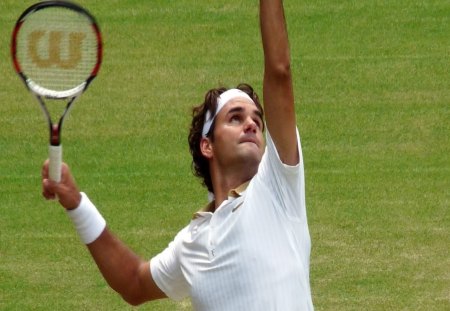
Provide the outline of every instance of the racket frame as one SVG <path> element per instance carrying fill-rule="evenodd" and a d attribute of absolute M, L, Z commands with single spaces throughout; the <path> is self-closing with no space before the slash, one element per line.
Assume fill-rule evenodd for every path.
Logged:
<path fill-rule="evenodd" d="M 43 1 L 33 5 L 28 8 L 21 14 L 16 23 L 13 32 L 11 44 L 11 54 L 13 61 L 14 69 L 24 83 L 27 89 L 32 93 L 39 103 L 42 110 L 48 122 L 49 128 L 49 177 L 54 181 L 59 182 L 61 178 L 62 150 L 61 139 L 61 131 L 64 120 L 76 100 L 88 87 L 98 73 L 102 62 L 103 46 L 101 32 L 94 16 L 82 7 L 72 2 L 64 1 Z M 97 61 L 86 81 L 71 89 L 62 91 L 56 91 L 44 88 L 25 75 L 17 58 L 17 36 L 27 17 L 35 12 L 50 7 L 61 7 L 72 10 L 87 17 L 90 22 L 97 39 Z M 57 100 L 67 100 L 67 104 L 57 123 L 53 123 L 51 116 L 45 104 L 44 99 Z"/>

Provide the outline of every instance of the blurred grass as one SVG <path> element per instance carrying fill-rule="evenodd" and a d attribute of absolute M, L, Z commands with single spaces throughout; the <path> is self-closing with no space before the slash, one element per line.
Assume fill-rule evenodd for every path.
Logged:
<path fill-rule="evenodd" d="M 450 96 L 449 61 L 450 5 L 444 1 L 285 1 L 292 55 L 299 128 L 301 132 L 307 179 L 307 204 L 313 247 L 311 262 L 311 282 L 316 310 L 447 310 L 450 305 L 449 212 Z M 99 76 L 75 106 L 65 123 L 63 133 L 64 159 L 70 164 L 80 186 L 99 207 L 114 232 L 146 259 L 163 249 L 181 227 L 188 223 L 191 214 L 205 203 L 205 192 L 190 173 L 190 159 L 186 140 L 190 117 L 190 107 L 201 102 L 206 89 L 220 85 L 233 86 L 243 81 L 250 83 L 261 93 L 262 55 L 258 29 L 257 2 L 193 1 L 86 1 L 80 1 L 98 18 L 104 37 L 105 49 L 104 62 Z M 130 309 L 104 282 L 63 212 L 56 204 L 44 202 L 40 195 L 40 166 L 47 155 L 47 127 L 38 106 L 13 72 L 9 54 L 10 33 L 16 19 L 33 1 L 4 0 L 0 4 L 0 83 L 0 151 L 0 302 L 1 310 L 76 310 L 80 309 L 119 310 Z M 189 302 L 177 303 L 164 300 L 144 305 L 142 310 L 190 310 Z"/>

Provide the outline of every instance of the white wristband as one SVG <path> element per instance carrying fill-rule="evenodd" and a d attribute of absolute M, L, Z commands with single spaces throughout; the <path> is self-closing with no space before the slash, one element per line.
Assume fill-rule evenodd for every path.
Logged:
<path fill-rule="evenodd" d="M 105 220 L 94 205 L 89 199 L 85 193 L 81 192 L 82 199 L 78 207 L 72 210 L 67 210 L 67 214 L 71 219 L 83 243 L 89 244 L 95 241 L 100 235 L 106 227 L 106 222 Z"/>

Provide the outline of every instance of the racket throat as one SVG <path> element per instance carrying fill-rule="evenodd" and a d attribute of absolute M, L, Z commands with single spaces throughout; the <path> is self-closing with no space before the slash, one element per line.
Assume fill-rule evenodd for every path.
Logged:
<path fill-rule="evenodd" d="M 50 125 L 50 145 L 55 146 L 59 146 L 60 144 L 60 128 L 59 124 L 54 124 Z"/>

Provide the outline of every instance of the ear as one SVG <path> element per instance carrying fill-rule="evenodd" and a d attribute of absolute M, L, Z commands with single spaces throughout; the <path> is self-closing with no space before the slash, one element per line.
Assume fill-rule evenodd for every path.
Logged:
<path fill-rule="evenodd" d="M 213 155 L 213 147 L 211 142 L 209 138 L 207 138 L 203 137 L 200 142 L 200 150 L 203 156 L 207 158 L 207 159 L 211 159 Z"/>

